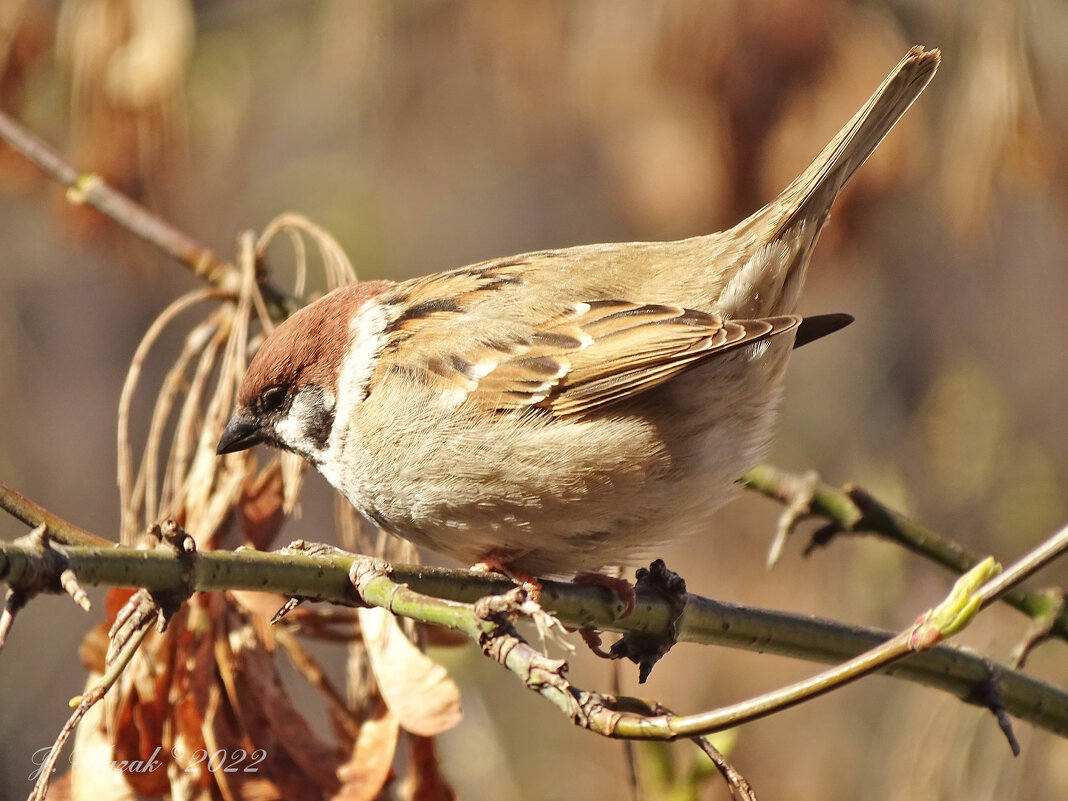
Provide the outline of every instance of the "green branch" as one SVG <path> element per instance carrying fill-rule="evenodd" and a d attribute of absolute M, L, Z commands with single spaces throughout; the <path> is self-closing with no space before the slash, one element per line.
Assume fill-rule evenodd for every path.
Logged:
<path fill-rule="evenodd" d="M 810 481 L 769 465 L 761 465 L 747 473 L 740 481 L 743 485 L 791 508 L 796 508 L 799 493 L 804 496 L 803 512 L 790 518 L 786 527 L 791 527 L 801 517 L 813 516 L 825 518 L 829 525 L 816 536 L 814 544 L 822 544 L 836 533 L 872 534 L 902 547 L 958 574 L 963 574 L 981 561 L 983 556 L 920 524 L 881 503 L 859 487 L 849 485 L 841 489 L 822 482 Z M 1016 586 L 1004 593 L 1000 598 L 1017 610 L 1037 621 L 1043 621 L 1049 634 L 1068 642 L 1068 610 L 1057 593 Z"/>
<path fill-rule="evenodd" d="M 179 594 L 188 591 L 255 590 L 349 605 L 361 603 L 348 574 L 354 565 L 367 558 L 337 552 L 312 556 L 297 553 L 207 552 L 177 556 L 165 550 L 103 549 L 54 545 L 83 585 L 138 587 Z M 678 626 L 680 640 L 730 646 L 829 663 L 854 657 L 892 638 L 895 633 L 845 625 L 810 617 L 723 603 L 690 595 Z M 950 692 L 962 700 L 987 706 L 978 692 L 996 678 L 999 700 L 1009 714 L 1061 735 L 1068 736 L 1068 693 L 959 649 L 940 645 L 880 671 L 887 674 Z M 371 598 L 401 615 L 471 633 L 470 604 L 489 595 L 504 593 L 515 587 L 511 582 L 487 576 L 438 568 L 398 565 L 377 585 L 386 600 Z M 633 614 L 617 620 L 622 603 L 604 587 L 546 581 L 543 586 L 542 606 L 566 625 L 623 632 L 666 633 L 672 612 L 670 604 L 655 593 L 640 592 Z M 13 586 L 33 572 L 31 562 L 38 555 L 22 544 L 0 542 L 0 578 Z"/>

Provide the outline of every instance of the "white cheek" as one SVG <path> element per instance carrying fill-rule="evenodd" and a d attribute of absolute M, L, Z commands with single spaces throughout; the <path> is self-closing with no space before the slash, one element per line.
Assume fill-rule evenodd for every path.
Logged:
<path fill-rule="evenodd" d="M 330 438 L 328 450 L 340 449 L 342 440 L 348 436 L 350 428 L 359 414 L 358 408 L 367 395 L 367 387 L 374 370 L 379 355 L 387 339 L 386 328 L 388 322 L 385 308 L 374 299 L 370 299 L 357 313 L 350 324 L 352 345 L 342 363 L 338 378 L 338 405 L 336 409 L 335 425 Z"/>
<path fill-rule="evenodd" d="M 350 324 L 352 335 L 352 346 L 343 361 L 339 377 L 339 388 L 341 397 L 351 399 L 355 403 L 359 403 L 366 397 L 368 384 L 379 354 L 387 338 L 385 331 L 387 322 L 385 310 L 381 304 L 372 299 L 366 303 L 357 313 Z"/>
<path fill-rule="evenodd" d="M 310 458 L 315 459 L 323 452 L 324 444 L 309 436 L 309 431 L 320 422 L 322 410 L 329 411 L 335 409 L 335 397 L 327 391 L 319 389 L 312 391 L 301 391 L 293 398 L 288 415 L 275 425 L 275 433 L 295 451 Z"/>

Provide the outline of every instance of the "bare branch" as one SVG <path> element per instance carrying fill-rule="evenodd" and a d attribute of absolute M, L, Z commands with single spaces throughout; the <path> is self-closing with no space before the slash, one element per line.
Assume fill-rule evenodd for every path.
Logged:
<path fill-rule="evenodd" d="M 807 515 L 826 519 L 829 523 L 815 535 L 812 547 L 825 544 L 837 533 L 872 534 L 903 547 L 958 574 L 962 574 L 980 562 L 983 557 L 946 537 L 914 521 L 881 503 L 859 487 L 848 485 L 842 489 L 806 477 L 801 477 L 768 465 L 760 465 L 741 478 L 743 485 L 783 504 L 790 510 L 797 510 L 799 492 L 807 499 Z M 1033 619 L 1047 621 L 1048 634 L 1068 642 L 1068 609 L 1060 607 L 1055 593 L 1018 586 L 1018 582 L 1012 581 L 1012 588 L 998 594 L 1001 600 Z M 801 517 L 792 513 L 789 525 L 795 524 Z"/>

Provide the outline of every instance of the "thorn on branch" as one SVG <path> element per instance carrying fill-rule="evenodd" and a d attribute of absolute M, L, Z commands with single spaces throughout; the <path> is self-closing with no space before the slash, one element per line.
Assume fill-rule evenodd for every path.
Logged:
<path fill-rule="evenodd" d="M 270 625 L 274 626 L 278 624 L 301 604 L 307 599 L 301 597 L 292 597 L 287 599 L 285 603 L 275 612 L 270 621 Z"/>
<path fill-rule="evenodd" d="M 769 569 L 777 564 L 782 555 L 787 541 L 799 522 L 811 513 L 815 490 L 819 482 L 819 475 L 814 471 L 809 471 L 798 477 L 791 476 L 780 484 L 779 492 L 784 502 L 784 508 L 779 518 L 775 534 L 766 559 L 766 565 Z"/>
<path fill-rule="evenodd" d="M 78 582 L 74 571 L 68 567 L 63 570 L 60 576 L 60 583 L 64 590 L 83 610 L 87 612 L 91 610 L 91 603 L 87 595 Z"/>
<path fill-rule="evenodd" d="M 999 673 L 997 665 L 987 658 L 983 658 L 983 662 L 987 670 L 987 677 L 974 688 L 973 692 L 964 701 L 985 707 L 993 714 L 1014 756 L 1019 756 L 1021 752 L 1021 747 L 1015 735 L 1012 724 L 1001 697 Z"/>
<path fill-rule="evenodd" d="M 15 617 L 28 601 L 28 597 L 24 594 L 9 589 L 6 595 L 4 608 L 2 613 L 0 613 L 0 651 L 2 651 L 14 621 Z"/>

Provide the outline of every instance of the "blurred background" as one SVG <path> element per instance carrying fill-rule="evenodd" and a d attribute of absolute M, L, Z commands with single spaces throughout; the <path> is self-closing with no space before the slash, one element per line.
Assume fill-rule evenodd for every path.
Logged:
<path fill-rule="evenodd" d="M 857 482 L 887 502 L 974 549 L 1009 561 L 1068 520 L 1068 258 L 1068 6 L 1057 0 L 764 0 L 402 1 L 5 0 L 0 6 L 0 106 L 50 141 L 81 169 L 96 172 L 228 258 L 238 235 L 289 209 L 306 215 L 338 238 L 362 278 L 403 278 L 527 250 L 601 241 L 678 238 L 726 228 L 770 199 L 807 165 L 913 43 L 942 47 L 943 64 L 933 83 L 840 199 L 814 257 L 802 312 L 852 312 L 857 323 L 794 357 L 773 463 L 792 470 L 816 469 L 828 483 Z M 196 279 L 95 213 L 64 204 L 63 192 L 7 148 L 0 148 L 0 477 L 55 512 L 105 537 L 118 535 L 115 419 L 121 385 L 136 344 L 154 317 Z M 923 688 L 876 677 L 739 731 L 732 759 L 765 799 L 1054 799 L 1068 796 L 1068 743 L 1018 722 L 1023 754 L 1014 760 L 990 715 Z M 771 573 L 763 562 L 780 508 L 748 495 L 710 519 L 707 536 L 665 550 L 668 565 L 682 566 L 691 591 L 718 598 L 900 629 L 943 595 L 949 575 L 875 540 L 843 540 L 805 559 L 799 537 Z M 438 741 L 447 776 L 463 798 L 619 798 L 628 779 L 620 745 L 579 731 L 471 647 L 435 652 L 462 686 L 465 721 Z M 64 599 L 37 599 L 20 618 L 0 662 L 0 798 L 25 796 L 32 752 L 51 743 L 84 679 L 77 644 L 102 612 L 83 615 Z M 640 693 L 685 713 L 736 701 L 814 672 L 814 666 L 775 657 L 682 645 L 660 664 Z M 1010 610 L 991 609 L 962 641 L 1003 661 L 1028 623 Z M 316 537 L 331 520 L 331 495 L 319 476 L 309 475 L 302 517 L 284 535 Z M 1034 655 L 1028 669 L 1060 687 L 1068 684 L 1066 644 L 1055 641 Z M 609 690 L 609 668 L 584 654 L 574 659 L 570 676 L 580 686 Z M 1038 576 L 1038 584 L 1065 584 L 1063 563 Z M 25 529 L 3 515 L 0 537 L 19 537 Z M 624 670 L 623 692 L 638 692 L 633 670 Z M 165 360 L 147 370 L 148 385 L 162 377 Z M 701 797 L 728 797 L 714 780 Z"/>

